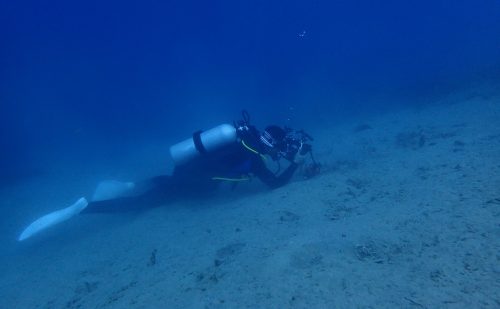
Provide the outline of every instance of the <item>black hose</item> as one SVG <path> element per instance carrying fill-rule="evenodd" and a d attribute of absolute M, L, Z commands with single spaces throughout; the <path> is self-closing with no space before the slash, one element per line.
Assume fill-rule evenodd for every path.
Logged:
<path fill-rule="evenodd" d="M 249 123 L 250 125 L 250 117 L 249 113 L 245 110 L 242 110 L 242 116 L 244 123 L 248 125 Z"/>

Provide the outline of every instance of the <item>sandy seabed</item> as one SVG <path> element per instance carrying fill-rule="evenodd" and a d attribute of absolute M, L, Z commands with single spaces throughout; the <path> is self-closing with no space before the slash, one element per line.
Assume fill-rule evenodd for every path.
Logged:
<path fill-rule="evenodd" d="M 240 186 L 235 191 L 206 200 L 189 200 L 135 214 L 82 215 L 21 243 L 14 241 L 21 229 L 37 216 L 73 202 L 76 187 L 87 188 L 94 179 L 82 176 L 72 182 L 62 178 L 40 179 L 6 188 L 1 192 L 3 248 L 1 257 L 0 308 L 500 308 L 500 101 L 499 97 L 471 96 L 418 110 L 403 110 L 315 131 L 317 159 L 323 163 L 322 174 L 306 180 L 299 175 L 288 186 L 272 191 L 266 190 L 255 181 L 247 188 Z"/>

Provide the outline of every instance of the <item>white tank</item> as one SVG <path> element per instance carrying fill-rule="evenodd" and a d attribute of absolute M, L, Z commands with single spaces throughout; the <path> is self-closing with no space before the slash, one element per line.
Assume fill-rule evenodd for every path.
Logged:
<path fill-rule="evenodd" d="M 206 131 L 201 132 L 199 135 L 199 146 L 195 141 L 197 138 L 197 134 L 190 138 L 176 144 L 170 147 L 170 154 L 175 164 L 176 165 L 180 165 L 190 161 L 206 152 L 211 152 L 236 141 L 237 137 L 236 129 L 233 125 L 227 124 L 222 124 L 218 126 Z"/>

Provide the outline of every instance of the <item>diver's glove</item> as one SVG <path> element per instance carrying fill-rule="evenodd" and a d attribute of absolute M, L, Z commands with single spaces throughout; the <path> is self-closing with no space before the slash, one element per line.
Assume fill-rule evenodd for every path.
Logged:
<path fill-rule="evenodd" d="M 307 158 L 307 153 L 304 153 L 300 151 L 298 151 L 293 161 L 295 163 L 298 165 L 303 165 L 305 162 Z"/>

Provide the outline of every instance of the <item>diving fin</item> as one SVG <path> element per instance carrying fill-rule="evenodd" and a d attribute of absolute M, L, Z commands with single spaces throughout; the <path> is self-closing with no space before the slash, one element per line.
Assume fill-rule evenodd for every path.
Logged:
<path fill-rule="evenodd" d="M 82 197 L 72 205 L 66 208 L 55 211 L 41 217 L 29 225 L 21 234 L 18 239 L 18 241 L 22 241 L 52 226 L 69 219 L 74 216 L 78 214 L 87 207 L 88 203 L 86 199 Z"/>
<path fill-rule="evenodd" d="M 123 197 L 128 195 L 132 192 L 135 187 L 135 183 L 131 182 L 121 182 L 113 180 L 107 180 L 99 183 L 93 195 L 92 200 L 93 202 L 100 201 L 108 200 L 116 198 Z"/>

